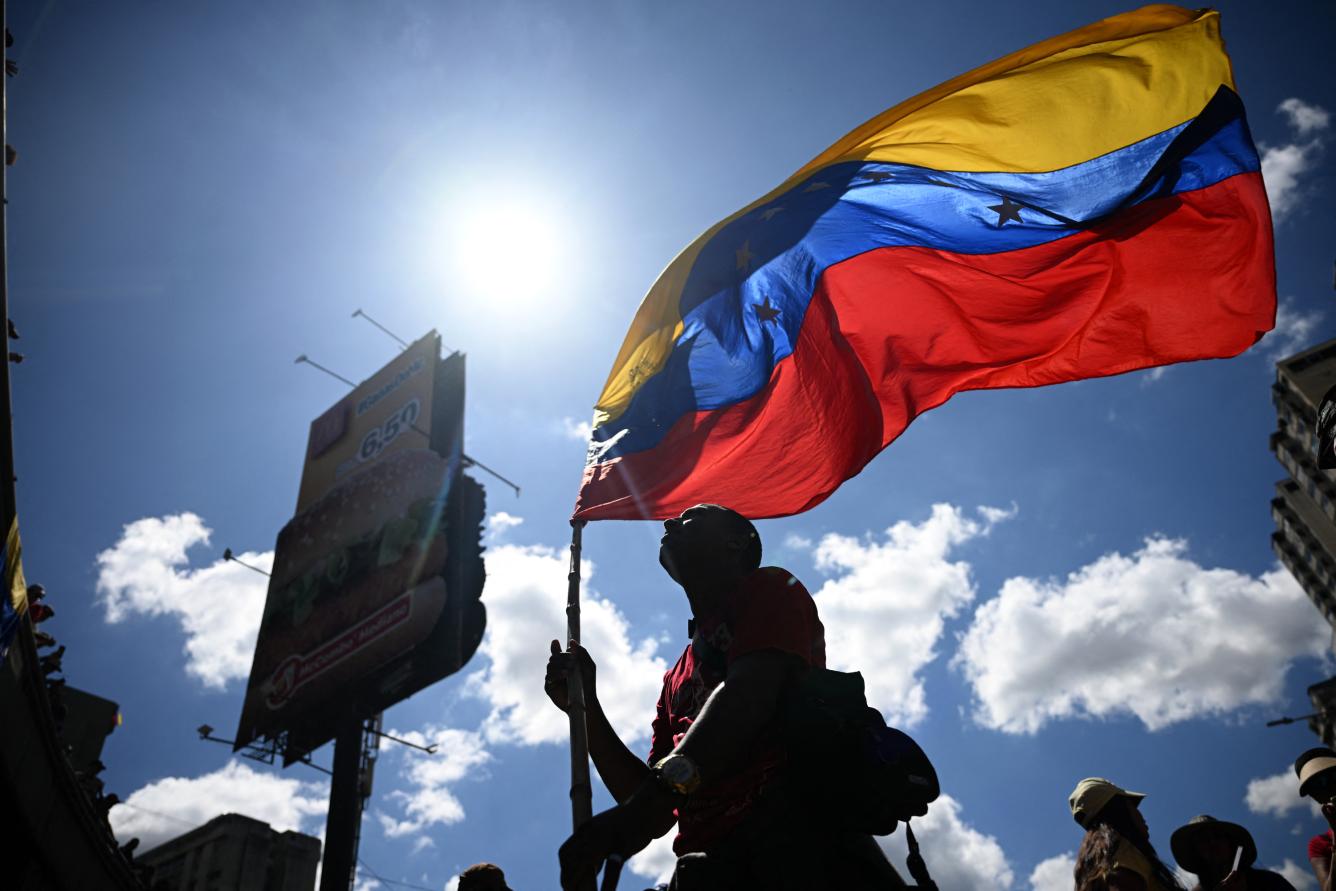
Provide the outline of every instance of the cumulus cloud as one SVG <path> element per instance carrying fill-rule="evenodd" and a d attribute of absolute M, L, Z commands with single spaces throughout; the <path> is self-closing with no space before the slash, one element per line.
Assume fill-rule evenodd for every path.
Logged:
<path fill-rule="evenodd" d="M 1315 877 L 1310 866 L 1301 866 L 1288 857 L 1281 865 L 1268 867 L 1273 871 L 1278 873 L 1293 885 L 1296 891 L 1308 891 L 1316 887 Z"/>
<path fill-rule="evenodd" d="M 564 638 L 568 558 L 564 552 L 545 546 L 502 545 L 487 552 L 488 581 L 485 597 L 489 615 L 488 629 L 479 650 L 490 664 L 469 678 L 468 689 L 492 705 L 482 728 L 487 741 L 532 744 L 565 742 L 568 734 L 567 717 L 552 705 L 541 688 L 551 640 Z M 656 640 L 631 641 L 629 623 L 614 604 L 600 596 L 588 583 L 595 571 L 592 562 L 582 562 L 582 576 L 586 582 L 581 606 L 582 642 L 596 661 L 599 695 L 605 711 L 621 738 L 630 744 L 647 738 L 667 663 L 657 655 Z"/>
<path fill-rule="evenodd" d="M 786 535 L 783 543 L 785 547 L 791 550 L 807 551 L 812 549 L 814 542 L 808 537 L 797 533 L 791 532 Z"/>
<path fill-rule="evenodd" d="M 1013 887 L 1014 876 L 1003 850 L 995 838 L 980 832 L 962 820 L 962 805 L 951 796 L 944 794 L 929 807 L 928 815 L 913 820 L 914 832 L 936 884 L 941 888 L 956 891 L 996 891 Z M 877 838 L 879 843 L 903 875 L 908 850 L 904 830 L 898 830 L 890 836 Z"/>
<path fill-rule="evenodd" d="M 1307 809 L 1316 817 L 1321 817 L 1320 808 L 1311 799 L 1300 797 L 1298 791 L 1298 779 L 1292 769 L 1287 768 L 1274 775 L 1252 779 L 1247 786 L 1244 800 L 1249 810 L 1254 814 L 1265 815 L 1281 818 L 1296 810 Z"/>
<path fill-rule="evenodd" d="M 592 435 L 592 424 L 588 421 L 578 421 L 570 417 L 563 417 L 559 426 L 560 431 L 566 438 L 583 443 L 588 443 Z"/>
<path fill-rule="evenodd" d="M 1306 313 L 1297 307 L 1295 299 L 1287 297 L 1278 304 L 1275 328 L 1266 334 L 1262 342 L 1261 355 L 1270 363 L 1309 347 L 1317 339 L 1316 334 L 1324 317 L 1323 312 L 1315 310 Z"/>
<path fill-rule="evenodd" d="M 930 517 L 917 525 L 904 520 L 887 529 L 881 539 L 827 534 L 813 552 L 818 569 L 835 574 L 814 595 L 826 631 L 827 651 L 831 669 L 860 671 L 866 679 L 868 702 L 882 709 L 889 723 L 912 727 L 929 713 L 920 671 L 935 658 L 946 619 L 955 615 L 976 596 L 968 562 L 950 559 L 953 550 L 965 542 L 988 533 L 994 524 L 1014 515 L 1014 511 L 980 507 L 977 520 L 951 504 L 935 504 Z"/>
<path fill-rule="evenodd" d="M 1322 108 L 1292 97 L 1281 103 L 1276 111 L 1284 116 L 1294 135 L 1293 141 L 1282 145 L 1262 146 L 1261 169 L 1274 218 L 1278 222 L 1291 212 L 1302 199 L 1302 178 L 1316 163 L 1323 148 L 1323 136 L 1330 123 L 1328 112 Z"/>
<path fill-rule="evenodd" d="M 504 511 L 500 511 L 489 516 L 486 523 L 486 536 L 489 544 L 500 543 L 509 531 L 521 525 L 524 521 L 522 517 L 516 516 Z"/>
<path fill-rule="evenodd" d="M 984 726 L 1013 733 L 1033 733 L 1050 720 L 1071 717 L 1102 717 L 1131 713 L 1151 731 L 1196 716 L 1222 713 L 1246 705 L 1279 703 L 1288 666 L 1295 657 L 1324 655 L 1329 633 L 1290 574 L 1280 567 L 1256 577 L 1226 569 L 1207 569 L 1188 558 L 1186 541 L 1151 537 L 1131 557 L 1111 552 L 1060 580 L 1009 578 L 996 598 L 979 607 L 953 661 L 974 688 L 976 720 Z"/>
<path fill-rule="evenodd" d="M 1325 130 L 1330 122 L 1330 115 L 1326 110 L 1318 106 L 1310 105 L 1295 97 L 1291 97 L 1283 101 L 1278 108 L 1278 112 L 1286 117 L 1291 128 L 1295 130 L 1298 136 L 1306 137 Z"/>
<path fill-rule="evenodd" d="M 1144 387 L 1155 383 L 1163 379 L 1168 372 L 1169 366 L 1158 366 L 1150 369 L 1140 377 L 1140 384 Z"/>
<path fill-rule="evenodd" d="M 196 514 L 188 512 L 156 518 L 145 518 L 126 525 L 117 543 L 97 555 L 99 571 L 96 589 L 108 622 L 117 623 L 136 615 L 171 616 L 178 621 L 185 635 L 186 670 L 209 687 L 223 688 L 230 679 L 244 678 L 249 671 L 267 588 L 265 577 L 238 563 L 219 560 L 199 569 L 188 568 L 187 550 L 210 541 L 211 531 Z M 267 571 L 272 566 L 273 552 L 257 553 L 249 552 L 238 555 L 241 561 Z"/>
<path fill-rule="evenodd" d="M 1031 891 L 1071 891 L 1074 882 L 1075 854 L 1067 853 L 1048 858 L 1036 865 L 1029 877 Z"/>
<path fill-rule="evenodd" d="M 329 789 L 323 782 L 306 782 L 256 770 L 234 760 L 219 770 L 193 778 L 163 777 L 133 792 L 122 805 L 112 808 L 108 817 L 117 838 L 123 845 L 135 836 L 141 839 L 140 852 L 145 851 L 224 814 L 235 813 L 263 821 L 278 831 L 294 830 L 313 834 L 322 829 Z"/>
<path fill-rule="evenodd" d="M 394 749 L 401 762 L 400 776 L 408 786 L 390 792 L 387 799 L 398 804 L 400 812 L 397 816 L 377 811 L 376 817 L 387 837 L 401 837 L 414 834 L 433 824 L 448 825 L 463 821 L 465 810 L 451 790 L 452 786 L 476 773 L 492 759 L 479 733 L 442 727 L 429 726 L 420 731 L 390 731 L 394 735 L 419 746 L 438 745 L 436 755 L 400 747 Z M 413 850 L 421 850 L 419 838 Z"/>
<path fill-rule="evenodd" d="M 643 850 L 628 860 L 625 866 L 632 872 L 649 880 L 655 884 L 667 884 L 676 865 L 676 855 L 672 849 L 672 844 L 677 832 L 676 824 L 668 833 L 652 842 Z"/>

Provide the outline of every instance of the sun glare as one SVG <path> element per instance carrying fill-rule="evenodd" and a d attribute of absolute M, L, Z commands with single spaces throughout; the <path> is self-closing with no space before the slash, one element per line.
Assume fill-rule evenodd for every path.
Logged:
<path fill-rule="evenodd" d="M 515 203 L 484 206 L 461 216 L 454 227 L 453 264 L 462 285 L 482 299 L 500 301 L 509 306 L 528 306 L 539 300 L 551 297 L 562 285 L 566 270 L 566 248 L 553 218 L 537 206 Z"/>

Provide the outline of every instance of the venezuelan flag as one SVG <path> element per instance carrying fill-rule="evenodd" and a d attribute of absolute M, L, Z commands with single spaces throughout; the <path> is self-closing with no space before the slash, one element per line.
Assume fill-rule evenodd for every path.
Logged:
<path fill-rule="evenodd" d="M 701 501 L 723 502 L 751 517 L 785 516 L 817 505 L 900 434 L 915 417 L 963 390 L 1043 385 L 1243 352 L 1275 323 L 1275 276 L 1270 216 L 1258 162 L 1213 11 L 1153 5 L 1056 37 L 972 71 L 890 109 L 853 131 L 760 200 L 711 228 L 668 265 L 639 308 L 596 405 L 591 443 L 575 518 L 663 518 Z"/>

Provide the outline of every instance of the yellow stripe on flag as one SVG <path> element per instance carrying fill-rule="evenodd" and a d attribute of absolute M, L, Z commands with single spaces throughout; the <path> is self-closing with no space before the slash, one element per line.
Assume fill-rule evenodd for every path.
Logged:
<path fill-rule="evenodd" d="M 1234 86 L 1231 68 L 1220 37 L 1218 13 L 1158 4 L 1116 16 L 1050 39 L 973 70 L 887 110 L 845 136 L 764 197 L 709 229 L 673 260 L 646 294 L 595 406 L 594 427 L 619 418 L 643 383 L 663 367 L 683 329 L 679 303 L 685 282 L 703 246 L 725 225 L 776 197 L 823 167 L 849 161 L 904 163 L 950 172 L 1047 172 L 1086 161 L 1172 128 L 1197 116 L 1221 85 Z"/>

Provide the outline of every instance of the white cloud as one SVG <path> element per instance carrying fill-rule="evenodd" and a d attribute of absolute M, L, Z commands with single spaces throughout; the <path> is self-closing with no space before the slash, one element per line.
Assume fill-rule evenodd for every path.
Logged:
<path fill-rule="evenodd" d="M 795 550 L 804 551 L 812 549 L 814 542 L 809 537 L 793 532 L 789 532 L 786 536 L 783 543 L 785 547 L 791 550 Z"/>
<path fill-rule="evenodd" d="M 979 607 L 953 661 L 973 686 L 978 723 L 1011 733 L 1033 733 L 1051 719 L 1134 714 L 1150 731 L 1196 716 L 1222 713 L 1245 705 L 1279 703 L 1288 666 L 1298 656 L 1323 656 L 1330 634 L 1291 575 L 1279 567 L 1256 578 L 1228 569 L 1207 569 L 1187 558 L 1187 542 L 1153 537 L 1129 558 L 1113 552 L 1074 572 L 1064 580 L 1008 579 L 997 597 Z"/>
<path fill-rule="evenodd" d="M 939 888 L 955 891 L 995 891 L 1012 887 L 1014 877 L 1001 846 L 994 837 L 981 833 L 961 820 L 962 806 L 949 795 L 944 794 L 931 804 L 927 816 L 913 819 L 912 826 L 928 869 Z M 907 876 L 905 864 L 908 851 L 903 827 L 890 836 L 877 839 L 902 876 Z"/>
<path fill-rule="evenodd" d="M 450 878 L 447 882 L 444 888 L 444 891 L 457 891 L 459 883 L 459 876 L 456 875 Z"/>
<path fill-rule="evenodd" d="M 401 813 L 398 817 L 377 811 L 376 817 L 387 837 L 400 837 L 415 834 L 431 824 L 449 825 L 464 820 L 465 810 L 450 788 L 467 777 L 476 776 L 479 768 L 488 763 L 492 758 L 478 732 L 430 726 L 420 731 L 390 731 L 393 735 L 422 746 L 436 743 L 439 751 L 432 755 L 403 747 L 394 748 L 402 760 L 400 774 L 410 788 L 393 790 L 386 798 L 400 805 Z M 419 850 L 420 838 L 413 849 Z"/>
<path fill-rule="evenodd" d="M 1161 380 L 1168 372 L 1169 366 L 1158 366 L 1148 370 L 1146 373 L 1141 376 L 1140 380 L 1141 386 L 1148 386 Z"/>
<path fill-rule="evenodd" d="M 116 623 L 135 615 L 174 616 L 186 634 L 187 671 L 211 687 L 223 688 L 230 679 L 244 678 L 249 671 L 267 588 L 265 577 L 235 562 L 216 561 L 200 569 L 188 568 L 187 550 L 199 544 L 209 544 L 211 531 L 198 516 L 190 512 L 156 518 L 145 518 L 124 526 L 120 540 L 97 556 L 99 572 L 96 588 L 108 622 Z M 247 553 L 239 554 L 239 560 L 268 572 L 272 564 L 273 552 Z"/>
<path fill-rule="evenodd" d="M 1074 883 L 1075 855 L 1068 853 L 1051 857 L 1038 863 L 1031 873 L 1029 879 L 1031 891 L 1071 891 Z"/>
<path fill-rule="evenodd" d="M 667 883 L 671 877 L 676 865 L 676 855 L 672 849 L 672 844 L 678 830 L 675 824 L 672 829 L 663 836 L 653 841 L 650 845 L 627 861 L 626 866 L 631 872 L 648 879 L 655 884 Z"/>
<path fill-rule="evenodd" d="M 563 552 L 544 546 L 503 545 L 488 551 L 486 602 L 490 619 L 480 652 L 491 664 L 469 677 L 468 689 L 490 703 L 492 709 L 483 727 L 487 741 L 529 744 L 566 742 L 568 734 L 568 720 L 547 698 L 541 687 L 552 638 L 564 643 L 568 558 Z M 585 584 L 581 605 L 582 642 L 596 661 L 599 696 L 605 711 L 621 738 L 630 745 L 647 738 L 667 664 L 656 654 L 658 643 L 652 639 L 632 642 L 628 622 L 617 608 L 588 585 L 594 566 L 586 560 L 581 567 Z"/>
<path fill-rule="evenodd" d="M 141 838 L 140 852 L 147 851 L 222 814 L 236 813 L 266 822 L 277 831 L 294 830 L 312 834 L 322 829 L 328 794 L 326 783 L 305 782 L 255 770 L 234 760 L 218 770 L 195 778 L 167 777 L 155 781 L 133 792 L 122 805 L 112 808 L 109 818 L 117 839 L 123 844 L 133 837 Z"/>
<path fill-rule="evenodd" d="M 947 504 L 934 505 L 931 516 L 918 525 L 903 520 L 886 530 L 884 541 L 828 534 L 815 547 L 817 569 L 840 574 L 826 582 L 814 595 L 825 630 L 830 668 L 841 670 L 859 670 L 865 678 L 869 703 L 883 710 L 890 724 L 913 726 L 929 713 L 920 670 L 935 659 L 946 619 L 955 615 L 976 596 L 968 562 L 949 560 L 953 548 L 989 532 L 993 524 L 1015 513 L 992 508 L 980 508 L 982 520 L 967 518 L 961 509 Z"/>
<path fill-rule="evenodd" d="M 584 443 L 588 443 L 592 435 L 592 424 L 588 421 L 578 421 L 570 417 L 563 417 L 560 423 L 560 431 L 566 438 Z"/>
<path fill-rule="evenodd" d="M 486 535 L 488 544 L 496 544 L 503 541 L 508 532 L 524 523 L 523 517 L 516 516 L 504 511 L 500 511 L 489 516 L 486 523 Z"/>
<path fill-rule="evenodd" d="M 1320 808 L 1311 799 L 1300 797 L 1298 793 L 1298 778 L 1292 770 L 1285 769 L 1275 775 L 1253 779 L 1248 782 L 1244 800 L 1251 813 L 1281 818 L 1296 810 L 1307 809 L 1316 817 L 1321 817 Z"/>
<path fill-rule="evenodd" d="M 1269 146 L 1264 149 L 1261 158 L 1261 168 L 1273 216 L 1278 223 L 1298 204 L 1300 179 L 1312 164 L 1320 145 L 1315 141 L 1305 144 L 1292 143 L 1280 146 Z"/>
<path fill-rule="evenodd" d="M 1293 885 L 1296 891 L 1309 891 L 1317 886 L 1315 877 L 1310 866 L 1302 866 L 1287 857 L 1281 865 L 1268 867 L 1273 871 L 1278 873 Z"/>
<path fill-rule="evenodd" d="M 1278 108 L 1278 112 L 1286 116 L 1289 124 L 1301 138 L 1325 130 L 1330 122 L 1330 115 L 1326 110 L 1318 106 L 1310 105 L 1294 96 L 1283 101 Z"/>
<path fill-rule="evenodd" d="M 1307 348 L 1317 339 L 1315 335 L 1325 315 L 1320 311 L 1304 312 L 1296 307 L 1296 301 L 1292 298 L 1285 298 L 1278 304 L 1275 328 L 1263 338 L 1261 355 L 1270 363 Z"/>
<path fill-rule="evenodd" d="M 1329 125 L 1329 113 L 1318 106 L 1310 105 L 1296 98 L 1290 98 L 1281 103 L 1277 111 L 1285 116 L 1295 135 L 1294 141 L 1279 146 L 1262 146 L 1261 169 L 1274 218 L 1278 222 L 1298 205 L 1302 194 L 1301 179 L 1315 165 L 1323 147 L 1322 135 Z"/>

